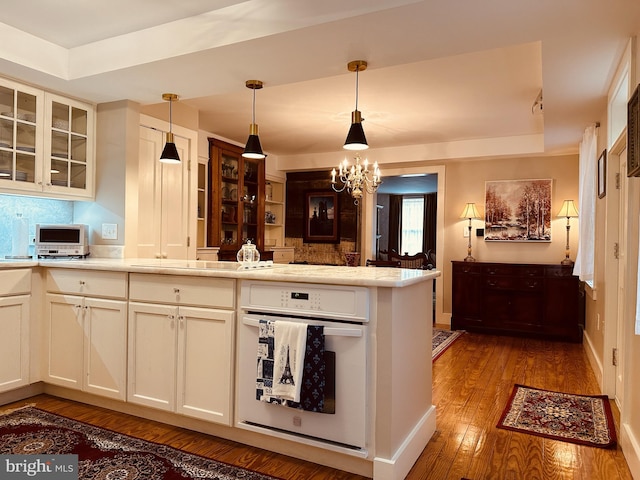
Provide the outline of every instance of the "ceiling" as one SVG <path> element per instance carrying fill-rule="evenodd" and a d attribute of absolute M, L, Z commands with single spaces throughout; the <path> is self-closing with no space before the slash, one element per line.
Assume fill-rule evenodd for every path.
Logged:
<path fill-rule="evenodd" d="M 409 145 L 429 146 L 443 158 L 459 144 L 505 146 L 497 150 L 506 155 L 575 153 L 585 127 L 599 120 L 606 108 L 607 89 L 629 38 L 640 28 L 640 3 L 636 0 L 539 0 L 534 2 L 450 0 L 446 1 L 386 0 L 248 0 L 117 0 L 88 2 L 84 0 L 30 0 L 26 2 L 6 2 L 2 7 L 0 73 L 96 103 L 129 99 L 145 105 L 158 104 L 164 91 L 178 93 L 180 103 L 199 110 L 199 128 L 239 143 L 245 143 L 251 121 L 252 91 L 245 87 L 245 80 L 262 79 L 265 88 L 256 92 L 256 116 L 263 147 L 270 155 L 285 156 L 341 151 L 355 105 L 355 74 L 347 71 L 347 62 L 361 58 L 370 64 L 359 76 L 358 105 L 365 120 L 363 125 L 372 150 Z M 540 90 L 543 94 L 543 112 L 531 110 Z"/>

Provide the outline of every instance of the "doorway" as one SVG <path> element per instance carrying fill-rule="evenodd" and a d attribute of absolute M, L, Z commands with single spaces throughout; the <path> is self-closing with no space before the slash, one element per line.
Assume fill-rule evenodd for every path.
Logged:
<path fill-rule="evenodd" d="M 389 169 L 385 170 L 382 182 L 410 182 L 420 175 L 432 175 L 436 185 L 435 192 L 437 196 L 435 235 L 436 269 L 441 271 L 444 260 L 443 250 L 444 246 L 444 205 L 445 165 L 429 165 L 429 166 Z M 372 201 L 367 201 L 363 206 L 362 231 L 371 233 L 363 238 L 362 251 L 369 258 L 375 258 L 377 252 L 378 240 L 377 219 L 379 214 L 377 206 L 377 193 L 371 197 Z M 445 318 L 443 310 L 443 282 L 441 276 L 435 282 L 435 322 L 441 324 L 450 324 L 450 317 Z M 382 189 L 383 194 L 386 189 Z"/>

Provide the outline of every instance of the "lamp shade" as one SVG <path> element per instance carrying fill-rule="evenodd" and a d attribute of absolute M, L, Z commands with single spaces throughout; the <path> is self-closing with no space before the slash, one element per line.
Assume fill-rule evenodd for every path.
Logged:
<path fill-rule="evenodd" d="M 475 219 L 481 218 L 479 213 L 476 207 L 475 203 L 467 203 L 464 208 L 463 212 L 461 213 L 460 218 Z"/>
<path fill-rule="evenodd" d="M 263 153 L 259 137 L 257 134 L 250 134 L 247 141 L 244 152 L 243 152 L 242 156 L 246 158 L 259 159 L 265 158 L 265 154 Z"/>
<path fill-rule="evenodd" d="M 563 204 L 560 210 L 557 215 L 558 217 L 575 218 L 579 216 L 573 200 L 564 200 Z"/>
<path fill-rule="evenodd" d="M 364 150 L 369 148 L 362 125 L 361 111 L 355 110 L 352 114 L 352 122 L 347 136 L 343 148 L 347 150 Z"/>
<path fill-rule="evenodd" d="M 160 158 L 160 162 L 164 163 L 175 164 L 180 163 L 180 158 L 175 144 L 173 140 L 173 135 L 167 132 L 167 140 L 161 155 Z"/>

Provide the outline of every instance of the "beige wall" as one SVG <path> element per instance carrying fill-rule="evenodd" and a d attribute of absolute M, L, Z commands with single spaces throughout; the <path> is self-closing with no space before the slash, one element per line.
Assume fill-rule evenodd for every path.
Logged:
<path fill-rule="evenodd" d="M 552 157 L 536 157 L 520 159 L 499 159 L 476 161 L 459 161 L 446 163 L 446 179 L 444 212 L 445 216 L 445 226 L 444 245 L 438 247 L 444 249 L 444 263 L 439 269 L 443 272 L 444 292 L 444 312 L 451 312 L 451 260 L 463 260 L 467 253 L 467 239 L 462 235 L 468 226 L 468 220 L 458 218 L 466 202 L 475 202 L 480 209 L 480 214 L 484 214 L 485 181 L 524 179 L 553 179 L 552 192 L 552 213 L 559 211 L 564 199 L 578 199 L 578 155 Z M 557 218 L 552 218 L 552 241 L 547 243 L 505 242 L 485 242 L 482 237 L 475 237 L 475 229 L 484 227 L 482 220 L 474 221 L 472 240 L 472 254 L 477 261 L 490 262 L 534 263 L 559 264 L 565 257 L 566 233 L 566 218 Z M 575 259 L 577 240 L 577 221 L 573 221 L 570 233 L 571 258 Z"/>

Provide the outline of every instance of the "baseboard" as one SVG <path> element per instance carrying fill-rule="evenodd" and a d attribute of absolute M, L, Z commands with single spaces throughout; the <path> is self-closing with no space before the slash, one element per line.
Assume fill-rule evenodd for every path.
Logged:
<path fill-rule="evenodd" d="M 419 422 L 409 434 L 395 453 L 391 459 L 375 457 L 373 461 L 373 479 L 398 480 L 403 480 L 411 469 L 429 441 L 435 433 L 436 427 L 436 407 L 432 405 Z"/>
<path fill-rule="evenodd" d="M 583 347 L 596 378 L 596 380 L 601 392 L 604 391 L 603 374 L 603 367 L 602 363 L 598 357 L 595 350 L 593 343 L 590 338 L 586 330 L 583 334 Z"/>
<path fill-rule="evenodd" d="M 620 445 L 628 466 L 631 472 L 633 478 L 640 478 L 640 444 L 627 423 L 621 424 L 620 441 Z"/>
<path fill-rule="evenodd" d="M 6 392 L 0 394 L 0 405 L 4 405 L 16 402 L 44 393 L 44 386 L 43 382 L 38 382 L 33 384 L 22 387 Z"/>

